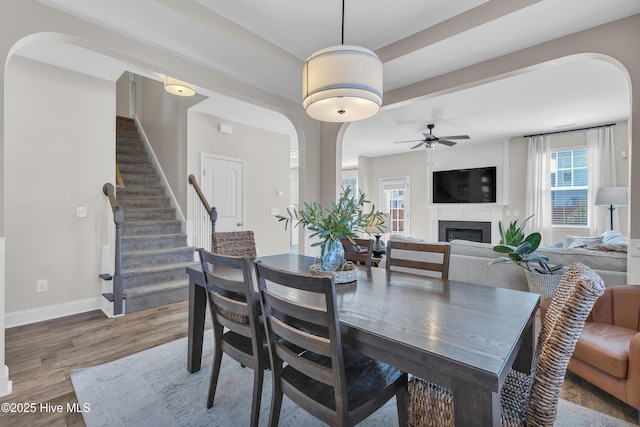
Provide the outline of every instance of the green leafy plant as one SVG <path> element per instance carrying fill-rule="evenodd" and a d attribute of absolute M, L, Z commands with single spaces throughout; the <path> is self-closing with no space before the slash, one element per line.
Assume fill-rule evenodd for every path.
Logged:
<path fill-rule="evenodd" d="M 537 272 L 541 274 L 553 274 L 562 269 L 563 265 L 549 265 L 547 256 L 535 252 L 538 248 L 541 242 L 541 234 L 538 232 L 534 232 L 525 237 L 523 231 L 525 224 L 532 216 L 530 216 L 517 228 L 517 220 L 510 223 L 509 228 L 505 230 L 500 221 L 499 228 L 501 239 L 500 244 L 493 247 L 494 252 L 506 254 L 506 256 L 498 257 L 489 264 L 511 262 L 530 272 Z M 529 263 L 538 264 L 539 267 L 532 267 Z"/>
<path fill-rule="evenodd" d="M 365 212 L 365 205 L 370 203 L 363 192 L 358 191 L 358 197 L 353 192 L 350 186 L 343 187 L 339 199 L 331 204 L 331 208 L 323 208 L 316 202 L 305 202 L 304 209 L 299 210 L 293 209 L 287 209 L 287 216 L 277 215 L 278 221 L 285 223 L 285 230 L 292 223 L 294 227 L 301 225 L 313 232 L 309 237 L 317 237 L 320 241 L 312 244 L 312 246 L 322 245 L 323 254 L 328 243 L 339 242 L 341 238 L 346 237 L 353 242 L 359 233 L 365 232 L 365 227 L 371 224 L 377 224 L 378 230 L 383 231 L 384 213 L 376 210 L 373 204 L 369 212 Z"/>
<path fill-rule="evenodd" d="M 524 228 L 529 219 L 534 216 L 532 215 L 523 221 L 519 228 L 517 225 L 517 220 L 512 221 L 509 225 L 509 227 L 505 229 L 501 220 L 498 222 L 498 226 L 501 239 L 499 244 L 503 245 L 518 246 L 523 243 L 525 239 Z"/>

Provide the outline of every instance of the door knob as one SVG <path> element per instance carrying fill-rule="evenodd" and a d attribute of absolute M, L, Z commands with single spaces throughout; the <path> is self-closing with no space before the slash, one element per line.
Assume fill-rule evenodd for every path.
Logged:
<path fill-rule="evenodd" d="M 242 226 L 242 223 L 237 223 L 237 225 L 238 227 Z"/>

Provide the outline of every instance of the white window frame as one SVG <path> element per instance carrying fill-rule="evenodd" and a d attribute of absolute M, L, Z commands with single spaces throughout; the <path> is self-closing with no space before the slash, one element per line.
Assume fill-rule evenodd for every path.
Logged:
<path fill-rule="evenodd" d="M 553 212 L 548 213 L 551 215 L 552 228 L 557 229 L 582 229 L 589 228 L 592 220 L 589 210 L 588 204 L 591 197 L 591 192 L 592 190 L 589 186 L 589 180 L 587 179 L 587 186 L 569 187 L 550 186 L 551 193 L 555 190 L 570 189 L 581 189 L 586 188 L 587 192 L 587 203 L 586 207 L 587 211 L 587 224 L 553 224 Z M 559 147 L 550 149 L 550 154 L 562 152 L 585 150 L 587 153 L 587 174 L 589 174 L 589 151 L 587 146 L 578 145 L 580 146 Z M 558 181 L 558 177 L 556 174 L 556 185 Z M 550 168 L 550 175 L 554 170 Z M 550 156 L 550 165 L 552 164 L 552 160 Z M 553 210 L 553 202 L 551 202 L 551 207 Z M 553 184 L 550 177 L 550 184 Z M 556 167 L 555 172 L 558 172 Z"/>
<path fill-rule="evenodd" d="M 403 218 L 404 226 L 402 231 L 395 234 L 403 234 L 410 237 L 411 224 L 410 205 L 410 176 L 403 176 L 405 177 L 383 178 L 380 179 L 379 196 L 381 210 L 387 214 L 389 214 L 389 221 L 391 221 L 390 208 L 386 202 L 385 192 L 385 188 L 401 186 L 404 191 L 403 198 L 404 203 L 403 212 Z M 393 233 L 391 229 L 391 225 L 389 223 L 388 232 L 384 238 L 388 238 Z"/>

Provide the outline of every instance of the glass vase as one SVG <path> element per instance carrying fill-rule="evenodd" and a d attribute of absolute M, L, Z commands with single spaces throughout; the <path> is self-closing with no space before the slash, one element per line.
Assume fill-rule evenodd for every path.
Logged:
<path fill-rule="evenodd" d="M 342 244 L 339 240 L 337 241 L 332 240 L 328 240 L 323 243 L 322 247 L 321 260 L 321 266 L 323 271 L 336 271 L 340 269 L 344 263 L 344 249 Z"/>

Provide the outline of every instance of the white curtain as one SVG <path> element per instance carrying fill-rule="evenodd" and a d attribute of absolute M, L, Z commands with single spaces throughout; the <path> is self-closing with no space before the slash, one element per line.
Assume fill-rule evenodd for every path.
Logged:
<path fill-rule="evenodd" d="M 616 176 L 614 143 L 613 130 L 611 126 L 606 126 L 586 131 L 589 163 L 588 169 L 589 203 L 589 214 L 590 236 L 598 236 L 610 229 L 609 210 L 604 206 L 595 206 L 595 196 L 598 188 L 605 186 L 616 186 Z M 617 209 L 613 211 L 614 219 L 614 224 L 619 224 L 618 212 Z"/>
<path fill-rule="evenodd" d="M 550 170 L 550 135 L 543 136 L 534 136 L 529 138 L 527 164 L 526 210 L 527 214 L 525 218 L 533 214 L 527 225 L 528 233 L 536 231 L 540 232 L 542 239 L 542 244 L 552 244 L 552 218 L 551 195 Z"/>

